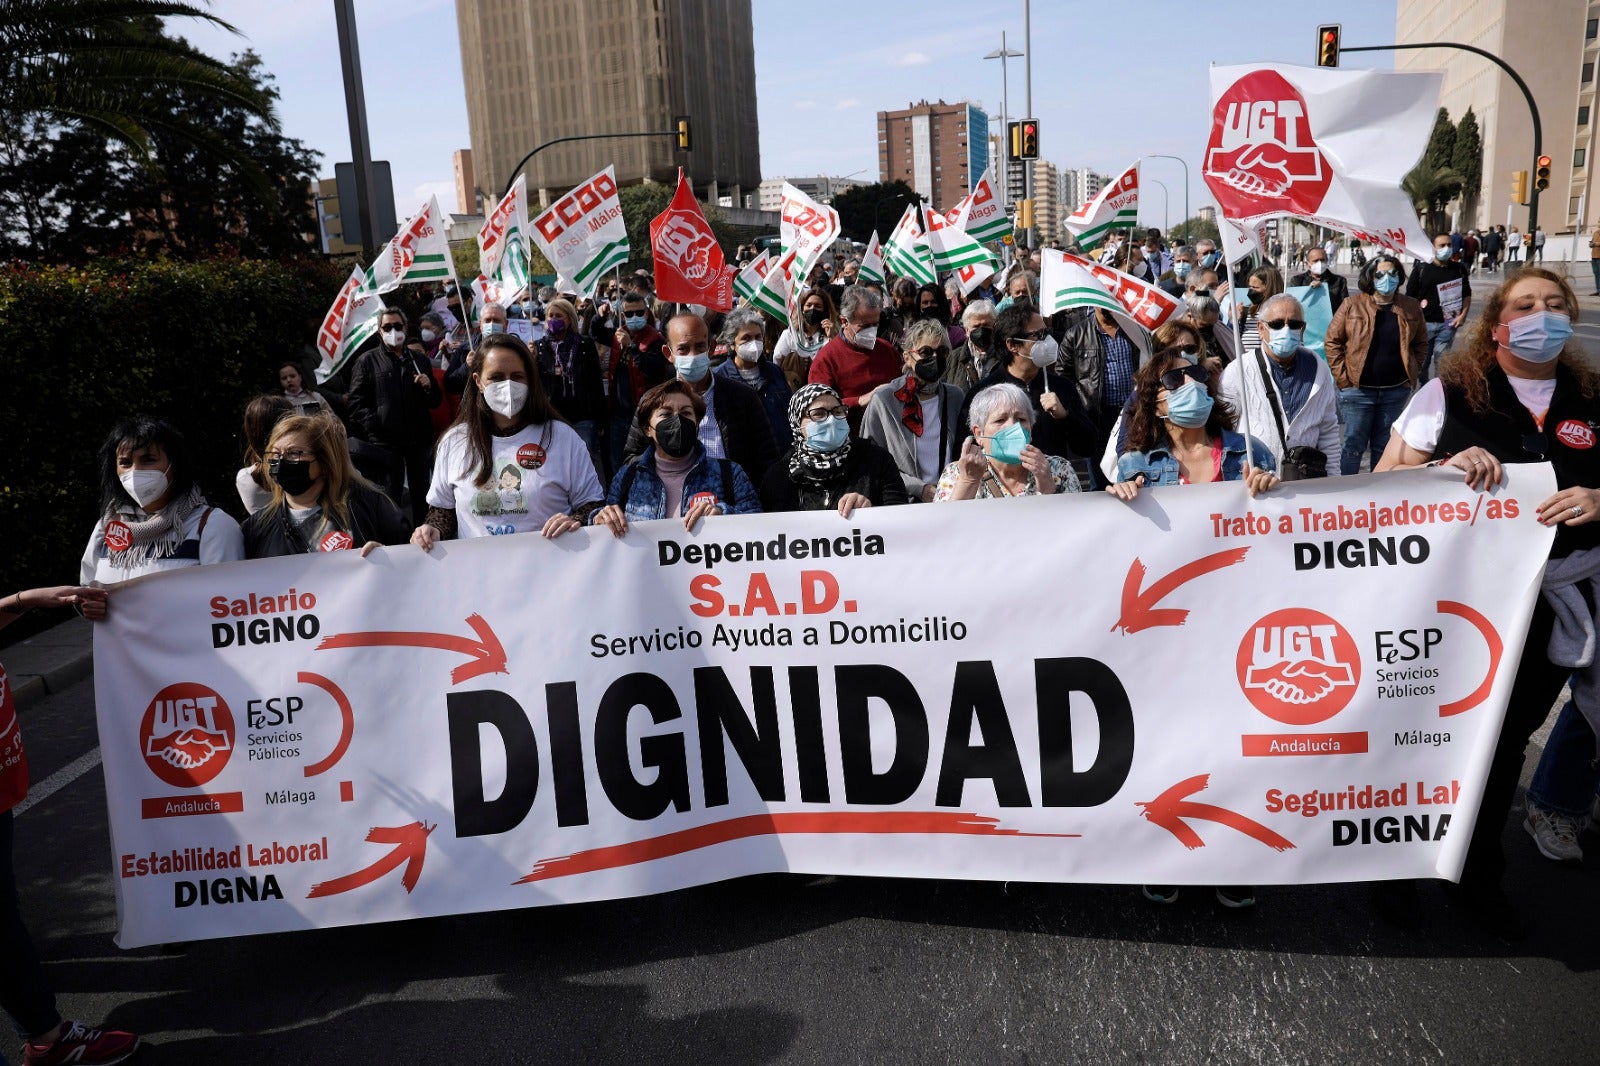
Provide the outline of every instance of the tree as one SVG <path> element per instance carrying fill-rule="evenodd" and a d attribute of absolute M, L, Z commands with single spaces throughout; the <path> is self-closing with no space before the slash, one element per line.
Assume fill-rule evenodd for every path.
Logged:
<path fill-rule="evenodd" d="M 134 168 L 126 150 L 76 124 L 52 129 L 43 119 L 0 112 L 0 259 L 24 259 L 49 262 L 74 262 L 127 249 L 127 217 L 134 204 L 133 183 L 128 178 Z"/>
<path fill-rule="evenodd" d="M 831 204 L 839 214 L 842 235 L 851 240 L 866 242 L 874 230 L 885 240 L 904 212 L 907 205 L 921 203 L 921 196 L 904 181 L 898 180 L 855 186 L 838 193 Z"/>
<path fill-rule="evenodd" d="M 1435 169 L 1440 169 L 1452 166 L 1456 131 L 1446 108 L 1440 107 L 1437 113 L 1436 118 L 1423 159 Z"/>
<path fill-rule="evenodd" d="M 1189 234 L 1188 242 L 1191 246 L 1201 240 L 1208 239 L 1220 245 L 1221 239 L 1219 227 L 1215 221 L 1200 216 L 1196 216 L 1175 226 L 1168 233 L 1169 238 L 1178 239 L 1184 232 Z"/>
<path fill-rule="evenodd" d="M 1449 227 L 1443 211 L 1461 188 L 1461 177 L 1450 167 L 1435 167 L 1425 158 L 1405 176 L 1400 186 L 1408 195 L 1430 235 L 1448 231 Z"/>
<path fill-rule="evenodd" d="M 1473 110 L 1469 106 L 1456 127 L 1451 162 L 1451 167 L 1461 179 L 1459 194 L 1462 200 L 1463 215 L 1469 219 L 1475 216 L 1478 198 L 1481 191 L 1483 149 L 1480 128 Z"/>
<path fill-rule="evenodd" d="M 136 159 L 149 160 L 156 132 L 185 142 L 214 157 L 229 160 L 262 194 L 270 194 L 270 184 L 242 149 L 190 115 L 174 113 L 169 103 L 180 89 L 191 97 L 223 101 L 272 123 L 272 99 L 236 68 L 220 62 L 161 32 L 160 18 L 193 18 L 236 33 L 232 26 L 194 4 L 161 0 L 8 0 L 0 24 L 0 111 L 8 114 L 12 127 L 32 118 L 51 127 L 80 126 L 126 145 Z"/>

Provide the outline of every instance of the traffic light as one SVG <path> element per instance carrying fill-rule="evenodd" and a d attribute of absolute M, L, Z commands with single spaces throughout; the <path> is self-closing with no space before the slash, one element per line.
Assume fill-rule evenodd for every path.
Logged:
<path fill-rule="evenodd" d="M 1035 223 L 1034 214 L 1034 201 L 1030 199 L 1020 199 L 1017 203 L 1017 227 L 1024 230 L 1032 229 Z"/>
<path fill-rule="evenodd" d="M 1512 172 L 1512 203 L 1525 206 L 1528 202 L 1528 182 L 1529 172 L 1525 170 L 1518 170 Z"/>
<path fill-rule="evenodd" d="M 1038 124 L 1036 119 L 1026 119 L 1021 121 L 1019 158 L 1023 160 L 1033 160 L 1039 158 L 1038 133 Z"/>
<path fill-rule="evenodd" d="M 1535 182 L 1535 190 L 1542 191 L 1548 189 L 1550 182 L 1550 175 L 1552 159 L 1549 155 L 1540 155 L 1536 161 Z"/>
<path fill-rule="evenodd" d="M 690 119 L 686 116 L 678 116 L 675 123 L 677 135 L 677 148 L 682 151 L 689 151 L 691 147 L 691 140 Z"/>
<path fill-rule="evenodd" d="M 1007 124 L 1007 155 L 1009 161 L 1017 161 L 1021 159 L 1021 122 L 1012 121 Z"/>
<path fill-rule="evenodd" d="M 1341 24 L 1329 24 L 1319 27 L 1317 47 L 1317 67 L 1337 68 L 1339 64 L 1339 56 Z"/>

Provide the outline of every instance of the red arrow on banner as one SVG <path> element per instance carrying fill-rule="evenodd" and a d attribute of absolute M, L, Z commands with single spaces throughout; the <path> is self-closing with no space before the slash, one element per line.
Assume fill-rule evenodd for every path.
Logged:
<path fill-rule="evenodd" d="M 317 646 L 317 650 L 363 647 L 421 647 L 454 652 L 472 657 L 471 661 L 456 668 L 451 675 L 453 685 L 483 674 L 508 673 L 506 653 L 496 635 L 481 615 L 474 613 L 465 620 L 478 636 L 476 640 L 442 633 L 381 631 L 352 633 L 329 636 Z"/>
<path fill-rule="evenodd" d="M 1126 577 L 1121 597 L 1121 615 L 1111 630 L 1131 634 L 1150 628 L 1166 626 L 1181 626 L 1186 622 L 1189 612 L 1182 609 L 1157 609 L 1155 605 L 1185 583 L 1241 561 L 1249 551 L 1249 547 L 1240 547 L 1213 554 L 1183 565 L 1145 589 L 1140 590 L 1147 569 L 1137 557 L 1133 562 Z"/>
<path fill-rule="evenodd" d="M 1186 847 L 1193 850 L 1204 846 L 1204 841 L 1183 819 L 1212 821 L 1238 831 L 1278 851 L 1286 851 L 1296 847 L 1293 842 L 1254 820 L 1222 807 L 1190 801 L 1188 797 L 1206 788 L 1210 774 L 1201 774 L 1181 781 L 1165 791 L 1154 800 L 1137 802 L 1144 817 L 1173 834 Z"/>
<path fill-rule="evenodd" d="M 343 877 L 313 885 L 307 898 L 320 898 L 343 893 L 370 884 L 405 863 L 407 867 L 400 881 L 408 894 L 415 888 L 422 870 L 428 837 L 435 827 L 417 821 L 401 827 L 373 827 L 366 838 L 366 842 L 394 844 L 394 849 L 387 855 L 370 866 Z"/>

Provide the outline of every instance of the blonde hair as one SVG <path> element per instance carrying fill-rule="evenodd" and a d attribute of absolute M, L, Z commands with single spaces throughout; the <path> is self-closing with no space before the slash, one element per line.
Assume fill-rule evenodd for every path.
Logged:
<path fill-rule="evenodd" d="M 345 527 L 350 525 L 348 500 L 352 490 L 357 484 L 373 488 L 355 469 L 351 460 L 345 427 L 329 414 L 287 416 L 275 424 L 265 450 L 269 454 L 284 437 L 294 433 L 306 436 L 314 459 L 322 468 L 323 487 L 318 502 L 323 507 L 324 521 L 329 514 Z M 267 477 L 273 492 L 272 507 L 287 506 L 283 487 L 271 478 L 269 470 Z"/>

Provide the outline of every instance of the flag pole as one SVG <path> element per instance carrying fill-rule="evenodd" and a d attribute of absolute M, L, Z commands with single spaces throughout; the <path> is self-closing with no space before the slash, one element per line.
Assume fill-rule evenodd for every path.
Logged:
<path fill-rule="evenodd" d="M 1245 469 L 1247 473 L 1253 468 L 1252 437 L 1248 401 L 1248 380 L 1246 372 L 1246 361 L 1242 337 L 1242 308 L 1236 296 L 1232 302 L 1232 315 L 1235 338 L 1235 358 L 1239 365 L 1239 379 L 1243 426 L 1245 438 Z M 1234 264 L 1230 263 L 1228 271 L 1228 283 L 1231 293 L 1236 289 L 1235 280 Z M 1230 221 L 1224 216 L 1224 222 Z"/>

